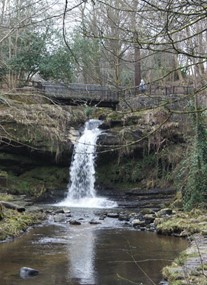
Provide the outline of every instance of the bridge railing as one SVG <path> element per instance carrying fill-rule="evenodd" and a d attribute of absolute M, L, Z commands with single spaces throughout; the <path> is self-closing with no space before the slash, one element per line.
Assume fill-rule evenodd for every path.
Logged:
<path fill-rule="evenodd" d="M 67 85 L 55 84 L 44 83 L 40 85 L 35 86 L 37 87 L 36 88 L 40 89 L 42 93 L 50 97 L 66 98 L 81 99 L 92 100 L 97 99 L 95 100 L 113 101 L 117 101 L 118 103 L 119 97 L 119 93 L 118 95 L 117 91 L 111 89 L 106 86 L 91 85 L 73 84 L 66 86 Z"/>
<path fill-rule="evenodd" d="M 149 96 L 159 96 L 157 97 L 163 96 L 182 95 L 189 95 L 193 93 L 194 89 L 192 86 L 163 86 L 151 84 L 145 84 L 144 87 L 144 91 L 139 88 L 139 86 L 127 89 L 124 89 L 119 91 L 119 95 L 120 97 L 129 96 L 135 96 L 141 94 L 145 94 Z"/>
<path fill-rule="evenodd" d="M 188 95 L 193 93 L 193 86 L 162 86 L 154 84 L 145 84 L 145 92 L 140 90 L 139 86 L 131 88 L 121 88 L 118 90 L 109 86 L 104 86 L 96 84 L 68 84 L 70 85 L 48 83 L 47 81 L 43 83 L 35 83 L 34 87 L 35 87 L 49 97 L 56 97 L 64 99 L 69 98 L 87 100 L 96 100 L 112 102 L 118 102 L 122 98 L 135 97 L 141 94 L 154 97 L 166 97 L 164 96 L 170 97 L 176 95 Z"/>

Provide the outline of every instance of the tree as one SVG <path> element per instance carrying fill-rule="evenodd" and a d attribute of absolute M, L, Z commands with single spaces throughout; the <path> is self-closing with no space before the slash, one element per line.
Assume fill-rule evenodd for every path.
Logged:
<path fill-rule="evenodd" d="M 39 71 L 39 67 L 46 53 L 46 42 L 47 32 L 40 34 L 34 31 L 32 32 L 27 31 L 21 35 L 18 39 L 16 44 L 17 46 L 17 50 L 14 56 L 9 60 L 8 60 L 7 64 L 9 68 L 15 75 L 16 79 L 20 85 L 24 84 L 24 83 L 29 81 L 33 75 Z"/>
<path fill-rule="evenodd" d="M 201 0 L 197 1 L 180 0 L 178 1 L 133 0 L 129 1 L 100 1 L 96 0 L 96 12 L 99 16 L 99 21 L 96 21 L 96 32 L 87 31 L 87 36 L 101 39 L 103 46 L 106 62 L 110 65 L 112 62 L 115 72 L 113 81 L 116 86 L 120 86 L 121 70 L 121 62 L 125 61 L 135 65 L 134 71 L 135 85 L 140 81 L 140 69 L 150 82 L 158 80 L 159 84 L 168 82 L 171 84 L 179 80 L 178 84 L 185 82 L 194 87 L 194 93 L 188 95 L 187 99 L 192 108 L 186 111 L 194 114 L 194 124 L 191 123 L 192 145 L 190 156 L 194 158 L 188 161 L 189 165 L 188 171 L 184 174 L 189 177 L 184 199 L 186 205 L 191 204 L 191 207 L 196 205 L 194 197 L 197 197 L 200 204 L 205 197 L 204 190 L 206 186 L 205 178 L 206 168 L 206 138 L 204 130 L 206 125 L 204 110 L 205 111 L 207 107 L 205 101 L 207 81 L 206 71 L 207 67 L 206 47 L 207 42 L 206 33 L 206 11 L 207 13 L 206 1 Z M 133 49 L 135 57 L 131 57 Z M 174 110 L 168 109 L 173 114 Z"/>
<path fill-rule="evenodd" d="M 33 74 L 38 56 L 38 53 L 41 53 L 43 46 L 43 40 L 45 35 L 43 31 L 47 31 L 48 26 L 53 26 L 47 10 L 50 9 L 50 5 L 45 0 L 44 5 L 41 1 L 29 0 L 17 0 L 3 1 L 0 2 L 0 6 L 2 9 L 1 15 L 0 40 L 0 67 L 7 71 L 7 73 L 3 79 L 9 88 L 14 88 L 19 84 L 18 80 L 22 78 L 25 72 Z M 16 66 L 21 64 L 21 68 Z"/>
<path fill-rule="evenodd" d="M 47 52 L 42 56 L 41 61 L 39 61 L 38 69 L 37 70 L 44 80 L 52 80 L 57 82 L 68 83 L 72 82 L 74 73 L 73 70 L 73 61 L 71 58 L 71 56 L 68 51 L 65 47 L 60 47 L 57 49 L 55 49 L 51 52 Z"/>
<path fill-rule="evenodd" d="M 82 82 L 86 84 L 93 83 L 97 83 L 102 84 L 102 76 L 100 68 L 101 57 L 100 46 L 100 40 L 98 39 L 91 39 L 86 37 L 81 33 L 82 29 L 83 28 L 78 28 L 73 32 L 72 37 L 72 44 L 71 46 L 73 53 L 78 60 L 78 64 L 73 60 L 74 73 L 76 77 L 76 81 L 78 82 Z"/>

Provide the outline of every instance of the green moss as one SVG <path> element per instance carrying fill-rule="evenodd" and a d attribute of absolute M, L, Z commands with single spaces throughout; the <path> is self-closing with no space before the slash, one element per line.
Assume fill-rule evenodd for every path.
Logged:
<path fill-rule="evenodd" d="M 13 199 L 12 195 L 11 195 L 4 193 L 0 193 L 0 201 L 12 201 Z"/>
<path fill-rule="evenodd" d="M 119 161 L 116 159 L 107 162 L 107 164 L 102 163 L 97 169 L 96 173 L 97 179 L 97 183 L 106 185 L 110 186 L 111 185 L 121 186 L 121 189 L 138 186 L 139 183 L 143 183 L 147 185 L 149 181 L 154 181 L 156 178 L 156 174 L 154 170 L 155 162 L 156 164 L 156 159 L 154 155 L 150 155 L 139 159 L 132 159 L 124 158 Z"/>
<path fill-rule="evenodd" d="M 198 215 L 200 212 L 200 210 L 195 210 L 190 213 L 178 213 L 174 216 L 168 219 L 157 225 L 157 231 L 160 233 L 164 234 L 169 235 L 174 233 L 179 234 L 183 231 L 185 231 L 190 235 L 194 234 L 195 233 L 200 233 L 205 230 L 207 230 L 207 222 L 205 222 L 203 215 Z"/>
<path fill-rule="evenodd" d="M 5 171 L 0 171 L 0 177 L 2 177 L 7 178 L 8 176 L 7 172 Z"/>
<path fill-rule="evenodd" d="M 201 266 L 196 267 L 194 270 L 189 271 L 186 266 L 187 265 L 183 264 L 176 263 L 177 259 L 169 266 L 167 266 L 163 268 L 162 273 L 163 277 L 168 280 L 169 284 L 172 285 L 184 285 L 193 284 L 206 285 L 206 278 L 205 274 L 203 270 L 205 270 L 205 267 Z M 186 261 L 189 257 L 187 254 L 185 258 Z M 199 258 L 198 254 L 196 258 Z"/>
<path fill-rule="evenodd" d="M 26 172 L 20 176 L 16 176 L 12 174 L 9 175 L 9 192 L 12 194 L 24 194 L 35 197 L 39 197 L 43 195 L 46 191 L 58 189 L 65 188 L 68 182 L 68 168 L 61 168 L 53 166 L 51 167 L 38 167 Z"/>
<path fill-rule="evenodd" d="M 30 226 L 39 223 L 43 218 L 43 214 L 41 213 L 20 213 L 14 210 L 10 210 L 3 208 L 4 216 L 3 220 L 0 221 L 0 240 L 4 240 L 9 237 L 15 237 L 22 233 L 24 231 Z"/>

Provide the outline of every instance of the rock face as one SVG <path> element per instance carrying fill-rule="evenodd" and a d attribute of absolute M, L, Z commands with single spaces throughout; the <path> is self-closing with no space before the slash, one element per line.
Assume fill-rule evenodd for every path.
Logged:
<path fill-rule="evenodd" d="M 51 162 L 57 162 L 64 163 L 65 155 L 71 153 L 71 150 L 75 136 L 74 127 L 80 127 L 85 120 L 84 114 L 79 111 L 79 118 L 73 114 L 75 111 L 68 107 L 63 108 L 57 105 L 43 104 L 24 104 L 22 105 L 1 106 L 0 116 L 2 127 L 0 131 L 1 136 L 5 138 L 1 143 L 1 152 L 4 151 L 8 153 L 21 155 L 41 160 L 46 159 Z M 9 139 L 11 143 L 7 143 Z"/>
<path fill-rule="evenodd" d="M 0 131 L 0 135 L 5 139 L 1 142 L 0 162 L 3 171 L 12 173 L 12 178 L 8 177 L 8 183 L 3 183 L 5 190 L 14 193 L 22 193 L 32 195 L 37 200 L 52 198 L 52 202 L 56 202 L 66 189 L 68 182 L 68 169 L 72 158 L 73 144 L 77 140 L 78 131 L 87 119 L 84 113 L 84 107 L 65 107 L 54 105 L 44 101 L 40 102 L 34 97 L 28 104 L 22 104 L 20 95 L 20 104 L 2 105 L 0 115 L 2 127 Z M 141 193 L 139 189 L 136 193 L 128 190 L 137 187 L 144 189 L 160 188 L 157 182 L 160 178 L 160 172 L 163 178 L 167 171 L 172 168 L 175 163 L 172 156 L 167 156 L 164 152 L 159 154 L 159 160 L 155 159 L 155 154 L 164 147 L 165 152 L 168 146 L 167 141 L 171 148 L 174 143 L 178 149 L 178 143 L 184 139 L 178 130 L 178 122 L 170 122 L 161 129 L 158 135 L 154 134 L 148 137 L 150 133 L 166 120 L 167 114 L 162 110 L 146 112 L 147 111 L 129 113 L 113 112 L 106 114 L 105 110 L 94 110 L 94 117 L 105 117 L 102 126 L 103 132 L 98 141 L 96 167 L 96 188 L 104 189 L 108 188 L 115 189 L 117 200 L 119 193 L 124 205 L 139 206 L 141 200 L 146 202 L 151 199 L 158 200 L 162 193 Z M 120 192 L 124 184 L 124 191 Z M 60 192 L 55 189 L 62 189 Z"/>
<path fill-rule="evenodd" d="M 47 102 L 39 102 L 38 97 L 34 97 L 28 104 L 21 102 L 26 99 L 15 94 L 15 101 L 9 100 L 10 104 L 4 105 L 0 105 L 0 113 L 1 127 L 0 134 L 2 138 L 0 145 L 1 147 L 0 158 L 1 172 L 7 173 L 6 180 L 1 183 L 0 187 L 2 191 L 8 192 L 14 194 L 28 194 L 36 199 L 47 199 L 48 195 L 52 197 L 56 196 L 52 191 L 57 188 L 62 189 L 66 188 L 68 181 L 68 169 L 72 155 L 73 147 L 73 143 L 78 134 L 74 129 L 79 129 L 86 119 L 82 108 L 73 108 L 55 105 Z"/>

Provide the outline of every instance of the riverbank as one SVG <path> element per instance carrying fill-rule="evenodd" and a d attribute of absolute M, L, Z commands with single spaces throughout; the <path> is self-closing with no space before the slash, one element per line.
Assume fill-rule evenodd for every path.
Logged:
<path fill-rule="evenodd" d="M 46 214 L 42 210 L 38 208 L 29 209 L 29 207 L 26 212 L 26 205 L 30 203 L 25 202 L 23 196 L 19 196 L 17 202 L 12 195 L 1 194 L 0 197 L 0 242 L 5 241 L 9 241 L 19 236 L 29 229 L 29 227 L 39 224 L 46 218 Z"/>
<path fill-rule="evenodd" d="M 186 238 L 189 240 L 189 247 L 184 251 L 174 260 L 170 266 L 165 267 L 162 271 L 164 279 L 169 283 L 166 284 L 173 285 L 187 285 L 191 284 L 198 285 L 207 285 L 207 212 L 195 209 L 188 213 L 178 212 L 171 216 L 167 217 L 163 220 L 157 220 L 156 232 L 160 234 L 171 235 Z"/>

